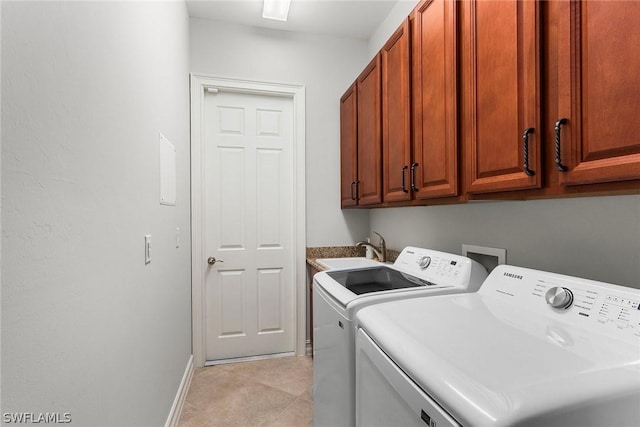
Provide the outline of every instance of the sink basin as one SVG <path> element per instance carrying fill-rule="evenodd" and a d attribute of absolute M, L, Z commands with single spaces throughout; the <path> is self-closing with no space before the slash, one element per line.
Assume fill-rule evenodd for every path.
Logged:
<path fill-rule="evenodd" d="M 382 264 L 378 264 L 378 266 L 359 269 L 351 269 L 331 271 L 327 273 L 330 277 L 350 291 L 357 295 L 368 293 L 422 286 L 428 286 L 432 283 L 417 278 L 408 276 L 401 272 L 387 267 Z"/>
<path fill-rule="evenodd" d="M 378 261 L 361 257 L 347 257 L 343 258 L 322 258 L 316 259 L 316 262 L 325 267 L 329 269 L 359 268 L 362 267 L 377 266 L 381 264 Z"/>

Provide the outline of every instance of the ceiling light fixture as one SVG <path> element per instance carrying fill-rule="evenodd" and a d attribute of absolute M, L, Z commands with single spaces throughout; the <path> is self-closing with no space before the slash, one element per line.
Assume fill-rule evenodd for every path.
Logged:
<path fill-rule="evenodd" d="M 264 0 L 263 5 L 263 18 L 281 21 L 287 21 L 291 0 Z"/>

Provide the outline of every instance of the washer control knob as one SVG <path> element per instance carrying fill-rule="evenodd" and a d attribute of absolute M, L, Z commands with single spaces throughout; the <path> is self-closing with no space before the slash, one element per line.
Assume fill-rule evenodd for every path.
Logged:
<path fill-rule="evenodd" d="M 556 286 L 549 289 L 546 293 L 545 298 L 548 304 L 554 308 L 565 309 L 571 306 L 573 302 L 573 294 L 570 289 Z"/>
<path fill-rule="evenodd" d="M 418 264 L 421 269 L 425 269 L 430 265 L 431 261 L 431 257 L 427 256 L 423 256 L 418 260 Z"/>

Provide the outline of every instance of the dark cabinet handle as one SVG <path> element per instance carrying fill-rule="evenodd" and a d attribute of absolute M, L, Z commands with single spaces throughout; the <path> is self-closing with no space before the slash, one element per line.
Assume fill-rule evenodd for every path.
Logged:
<path fill-rule="evenodd" d="M 355 200 L 359 200 L 359 186 L 360 182 L 361 181 L 357 180 L 355 182 Z"/>
<path fill-rule="evenodd" d="M 410 181 L 411 188 L 414 192 L 418 192 L 418 189 L 415 184 L 415 170 L 419 165 L 419 164 L 415 162 L 411 164 L 411 183 Z"/>
<path fill-rule="evenodd" d="M 356 185 L 356 181 L 353 181 L 351 184 L 351 198 L 352 200 L 356 200 L 356 194 L 354 190 L 354 188 Z"/>
<path fill-rule="evenodd" d="M 529 168 L 529 158 L 528 160 L 529 152 L 528 146 L 529 144 L 529 134 L 534 133 L 534 128 L 527 128 L 524 132 L 522 137 L 523 143 L 523 169 L 524 173 L 528 176 L 532 176 L 536 173 Z"/>
<path fill-rule="evenodd" d="M 558 171 L 563 172 L 567 171 L 568 169 L 566 166 L 562 165 L 561 158 L 561 126 L 567 123 L 567 118 L 562 118 L 555 122 L 555 164 Z"/>
<path fill-rule="evenodd" d="M 408 166 L 406 165 L 404 165 L 401 171 L 402 177 L 402 190 L 404 193 L 408 193 L 409 190 L 406 188 L 405 183 L 405 172 L 408 168 Z"/>

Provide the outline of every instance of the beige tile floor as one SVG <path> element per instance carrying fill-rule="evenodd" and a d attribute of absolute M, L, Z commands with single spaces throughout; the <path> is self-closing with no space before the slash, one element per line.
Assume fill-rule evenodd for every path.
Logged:
<path fill-rule="evenodd" d="M 304 356 L 294 356 L 279 358 L 213 366 L 196 369 L 184 406 L 178 427 L 231 426 L 267 426 L 290 427 L 311 426 L 313 410 L 312 395 L 312 358 Z"/>

